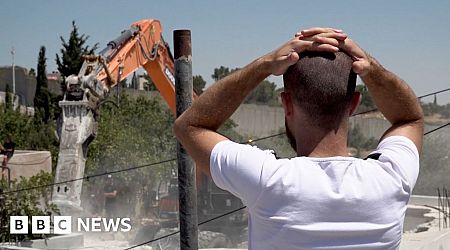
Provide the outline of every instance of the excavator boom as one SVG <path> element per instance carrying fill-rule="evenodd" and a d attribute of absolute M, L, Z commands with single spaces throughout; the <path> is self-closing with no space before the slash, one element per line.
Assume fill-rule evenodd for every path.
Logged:
<path fill-rule="evenodd" d="M 109 42 L 107 48 L 100 52 L 100 56 L 104 58 L 106 66 L 98 75 L 98 79 L 103 82 L 104 86 L 108 90 L 113 87 L 119 82 L 125 79 L 139 68 L 144 68 L 163 97 L 171 109 L 175 114 L 175 94 L 174 83 L 175 85 L 174 71 L 175 71 L 173 58 L 168 45 L 164 40 L 162 34 L 162 28 L 159 20 L 142 20 L 132 24 L 131 28 L 122 32 L 118 38 Z"/>

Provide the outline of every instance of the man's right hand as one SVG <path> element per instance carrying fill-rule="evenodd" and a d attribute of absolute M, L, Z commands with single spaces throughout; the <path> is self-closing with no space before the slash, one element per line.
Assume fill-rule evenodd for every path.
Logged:
<path fill-rule="evenodd" d="M 352 67 L 355 72 L 359 75 L 368 88 L 368 90 L 376 105 L 381 112 L 392 125 L 385 133 L 381 139 L 391 136 L 399 135 L 404 136 L 412 140 L 415 144 L 419 152 L 421 152 L 423 132 L 423 113 L 420 104 L 411 88 L 401 79 L 398 76 L 382 67 L 378 62 L 364 51 L 354 42 L 349 37 L 344 40 L 339 42 L 339 48 L 348 53 L 354 61 Z"/>
<path fill-rule="evenodd" d="M 349 38 L 347 38 L 343 41 L 341 41 L 339 47 L 350 55 L 354 61 L 352 67 L 353 71 L 359 75 L 361 77 L 363 77 L 368 74 L 373 67 L 374 61 L 374 59 L 358 46 L 354 41 Z"/>

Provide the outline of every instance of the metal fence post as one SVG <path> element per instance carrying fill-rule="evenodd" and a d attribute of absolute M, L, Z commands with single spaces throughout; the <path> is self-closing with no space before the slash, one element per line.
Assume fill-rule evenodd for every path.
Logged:
<path fill-rule="evenodd" d="M 179 186 L 179 210 L 180 232 L 180 250 L 198 250 L 198 229 L 197 206 L 195 166 L 192 160 L 185 150 L 178 141 L 177 147 L 178 184 Z M 193 86 L 192 71 L 192 63 L 191 58 L 192 54 L 191 43 L 191 34 L 190 30 L 174 30 L 174 42 L 175 74 L 176 106 L 176 114 L 178 118 L 192 103 Z"/>

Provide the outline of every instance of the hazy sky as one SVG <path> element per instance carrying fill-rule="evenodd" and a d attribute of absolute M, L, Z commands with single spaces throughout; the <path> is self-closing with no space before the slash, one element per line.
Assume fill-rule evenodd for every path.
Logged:
<path fill-rule="evenodd" d="M 61 47 L 59 36 L 67 38 L 71 30 L 71 21 L 75 20 L 80 32 L 90 36 L 89 44 L 99 43 L 101 49 L 112 39 L 134 22 L 141 19 L 160 19 L 163 26 L 165 39 L 172 45 L 172 33 L 174 29 L 192 29 L 193 61 L 194 74 L 200 74 L 208 83 L 212 83 L 211 75 L 214 68 L 223 65 L 231 68 L 243 66 L 252 60 L 274 49 L 286 41 L 298 30 L 314 26 L 329 26 L 341 28 L 385 66 L 405 79 L 419 95 L 450 87 L 450 1 L 309 1 L 177 1 L 163 0 L 119 1 L 79 0 L 75 1 L 53 0 L 2 0 L 0 4 L 0 65 L 11 65 L 11 47 L 14 46 L 16 53 L 16 65 L 32 68 L 36 68 L 39 47 L 43 45 L 47 47 L 47 72 L 56 71 L 55 56 Z M 439 102 L 444 103 L 450 102 L 450 94 L 438 96 Z M 280 85 L 281 78 L 271 78 Z"/>

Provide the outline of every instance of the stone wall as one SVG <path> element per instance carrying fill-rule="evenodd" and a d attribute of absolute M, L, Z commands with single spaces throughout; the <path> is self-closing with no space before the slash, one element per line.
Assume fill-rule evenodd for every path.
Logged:
<path fill-rule="evenodd" d="M 8 163 L 8 166 L 11 170 L 11 179 L 17 179 L 22 176 L 27 178 L 37 174 L 42 170 L 42 171 L 50 173 L 52 172 L 52 162 L 51 155 L 49 151 L 34 151 L 16 150 L 13 156 Z"/>
<path fill-rule="evenodd" d="M 36 78 L 28 75 L 28 70 L 25 68 L 19 66 L 15 66 L 15 76 L 16 90 L 16 94 L 19 98 L 19 104 L 27 107 L 34 106 L 33 102 L 36 89 Z M 10 65 L 5 67 L 0 67 L 0 91 L 5 92 L 6 90 L 6 85 L 9 85 L 11 92 L 13 91 L 12 68 Z"/>
<path fill-rule="evenodd" d="M 285 129 L 284 126 L 284 111 L 282 107 L 275 107 L 251 104 L 242 104 L 232 116 L 231 119 L 238 125 L 236 131 L 242 135 L 257 138 L 275 134 Z M 390 127 L 390 123 L 379 114 L 371 114 L 369 115 L 365 115 L 355 116 L 350 118 L 350 127 L 358 126 L 366 138 L 373 137 L 377 139 L 381 137 L 386 130 Z M 437 125 L 427 125 L 425 127 L 425 132 L 437 127 Z"/>
<path fill-rule="evenodd" d="M 252 104 L 242 104 L 238 109 L 232 116 L 231 119 L 238 125 L 236 129 L 238 133 L 245 136 L 254 137 L 261 137 L 277 133 L 280 129 L 284 129 L 284 112 L 282 107 L 275 107 Z"/>

